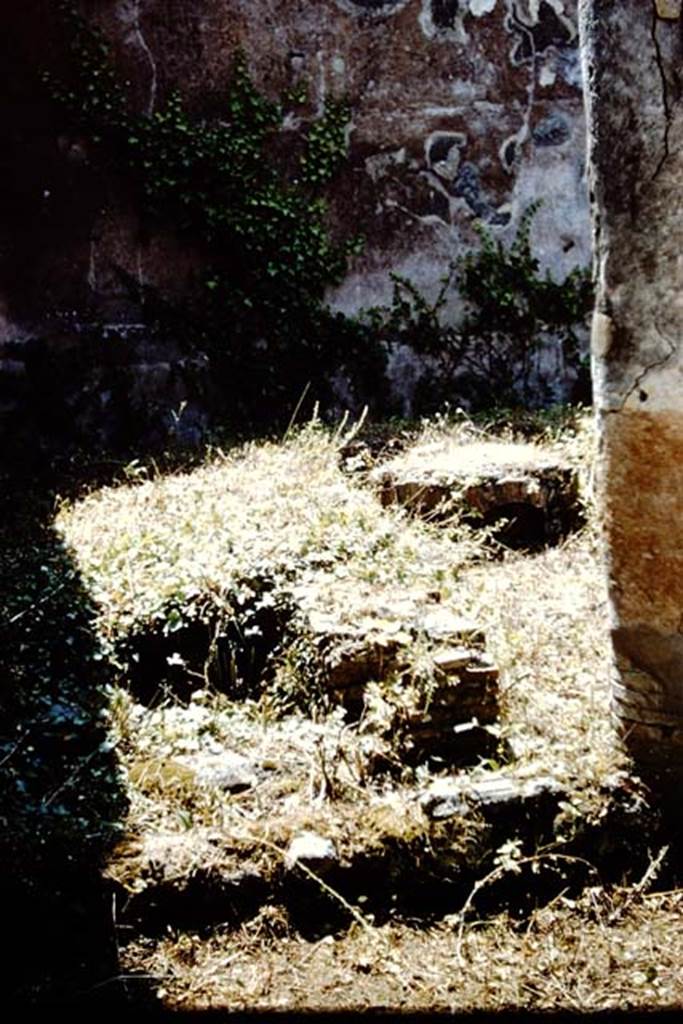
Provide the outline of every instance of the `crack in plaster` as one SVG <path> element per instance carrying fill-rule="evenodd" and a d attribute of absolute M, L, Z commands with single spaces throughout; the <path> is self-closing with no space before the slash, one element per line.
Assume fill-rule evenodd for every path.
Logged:
<path fill-rule="evenodd" d="M 136 37 L 140 46 L 147 58 L 149 63 L 151 74 L 150 91 L 147 112 L 150 116 L 153 113 L 156 101 L 157 85 L 158 79 L 156 63 L 152 52 L 144 36 L 140 26 L 140 4 L 141 0 L 137 0 L 135 11 L 135 31 Z"/>
<path fill-rule="evenodd" d="M 97 245 L 95 240 L 91 238 L 89 249 L 89 258 L 87 278 L 86 278 L 88 286 L 93 293 L 97 291 L 97 280 L 96 259 Z"/>
<path fill-rule="evenodd" d="M 151 75 L 146 113 L 149 117 L 155 110 L 158 82 L 158 74 L 157 65 L 153 54 L 143 34 L 140 21 L 142 0 L 125 0 L 118 10 L 117 14 L 119 21 L 128 27 L 133 38 L 142 52 L 149 66 Z"/>
<path fill-rule="evenodd" d="M 136 256 L 136 271 L 138 284 L 141 288 L 145 286 L 145 279 L 142 248 L 138 245 Z"/>
<path fill-rule="evenodd" d="M 652 371 L 660 368 L 667 364 L 677 352 L 678 348 L 677 343 L 670 338 L 666 336 L 658 326 L 654 323 L 654 328 L 658 336 L 670 347 L 666 355 L 646 365 L 637 376 L 621 402 L 618 409 L 609 411 L 618 412 L 622 412 L 631 397 L 640 387 Z"/>
<path fill-rule="evenodd" d="M 656 179 L 661 172 L 665 163 L 669 156 L 669 140 L 672 118 L 672 113 L 669 101 L 669 92 L 661 48 L 657 35 L 657 28 L 659 19 L 657 3 L 653 0 L 651 31 L 651 35 L 655 50 L 655 58 L 661 81 L 662 101 L 665 121 L 663 137 L 663 151 L 651 180 Z"/>
<path fill-rule="evenodd" d="M 403 213 L 411 219 L 417 222 L 425 225 L 442 227 L 450 232 L 451 225 L 447 223 L 441 218 L 433 214 L 420 215 L 411 210 L 397 201 L 392 199 L 388 199 L 385 204 L 387 208 L 391 208 L 399 211 Z"/>

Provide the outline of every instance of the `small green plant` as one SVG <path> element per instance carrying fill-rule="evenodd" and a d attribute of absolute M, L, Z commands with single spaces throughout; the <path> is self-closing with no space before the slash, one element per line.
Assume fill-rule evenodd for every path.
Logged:
<path fill-rule="evenodd" d="M 429 302 L 411 281 L 393 274 L 394 292 L 390 310 L 371 310 L 367 319 L 391 341 L 405 343 L 429 360 L 432 368 L 426 379 L 436 405 L 452 397 L 454 391 L 466 394 L 473 410 L 509 405 L 529 404 L 537 394 L 543 401 L 549 382 L 539 378 L 534 358 L 544 337 L 551 335 L 560 338 L 567 362 L 581 371 L 578 329 L 585 321 L 594 301 L 589 271 L 577 268 L 561 282 L 554 281 L 548 272 L 543 276 L 530 245 L 531 223 L 541 203 L 531 204 L 522 218 L 515 240 L 507 247 L 482 226 L 478 227 L 481 247 L 450 266 L 447 274 L 442 278 L 436 300 Z M 444 311 L 455 289 L 464 303 L 464 316 L 458 324 L 445 322 Z"/>

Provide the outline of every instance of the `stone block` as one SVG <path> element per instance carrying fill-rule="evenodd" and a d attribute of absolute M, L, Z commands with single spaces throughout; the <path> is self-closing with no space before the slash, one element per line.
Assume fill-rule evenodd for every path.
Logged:
<path fill-rule="evenodd" d="M 288 870 L 292 870 L 296 867 L 302 865 L 313 871 L 318 872 L 327 870 L 338 862 L 338 854 L 334 843 L 329 839 L 307 830 L 295 836 L 288 847 L 285 857 L 285 865 Z"/>
<path fill-rule="evenodd" d="M 258 781 L 257 773 L 253 765 L 245 757 L 229 751 L 218 753 L 187 755 L 179 755 L 176 760 L 191 770 L 198 785 L 218 789 L 227 793 L 240 793 L 252 788 Z"/>
<path fill-rule="evenodd" d="M 549 803 L 557 808 L 564 793 L 563 787 L 553 778 L 549 776 L 521 779 L 496 774 L 478 782 L 456 779 L 439 779 L 429 787 L 420 800 L 422 810 L 432 820 L 444 820 L 457 815 L 465 815 L 474 810 L 481 812 L 486 819 L 501 815 L 514 818 L 522 808 L 528 811 L 538 808 L 541 803 Z"/>
<path fill-rule="evenodd" d="M 510 547 L 531 549 L 558 542 L 583 521 L 576 470 L 549 452 L 529 444 L 486 442 L 459 443 L 454 440 L 446 439 L 439 442 L 416 446 L 407 453 L 376 468 L 370 476 L 384 506 L 401 505 L 413 513 L 434 522 L 448 523 L 461 516 L 469 525 L 491 527 L 496 540 Z"/>
<path fill-rule="evenodd" d="M 658 17 L 667 20 L 675 20 L 681 17 L 683 5 L 682 0 L 655 0 L 656 11 Z"/>

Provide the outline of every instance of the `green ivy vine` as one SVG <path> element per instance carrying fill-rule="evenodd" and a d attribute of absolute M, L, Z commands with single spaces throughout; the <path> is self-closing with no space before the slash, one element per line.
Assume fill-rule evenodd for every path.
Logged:
<path fill-rule="evenodd" d="M 320 117 L 293 138 L 287 153 L 276 144 L 289 106 L 305 100 L 300 87 L 277 103 L 261 94 L 252 82 L 245 54 L 235 54 L 232 76 L 219 118 L 191 117 L 178 93 L 171 94 L 157 110 L 149 114 L 133 109 L 113 66 L 106 41 L 80 15 L 71 0 L 61 0 L 60 10 L 72 58 L 67 76 L 44 75 L 45 85 L 70 125 L 86 137 L 99 161 L 135 182 L 140 211 L 151 228 L 168 227 L 201 251 L 203 269 L 187 302 L 172 307 L 149 288 L 139 295 L 149 318 L 160 332 L 181 334 L 188 347 L 208 350 L 237 416 L 243 420 L 271 419 L 276 408 L 285 416 L 304 388 L 313 383 L 312 396 L 323 397 L 325 382 L 338 370 L 353 367 L 353 372 L 377 380 L 383 356 L 364 325 L 329 311 L 324 302 L 327 289 L 344 278 L 350 256 L 359 251 L 360 239 L 334 240 L 327 227 L 327 205 L 321 190 L 330 182 L 346 158 L 349 109 L 344 101 L 328 100 Z"/>

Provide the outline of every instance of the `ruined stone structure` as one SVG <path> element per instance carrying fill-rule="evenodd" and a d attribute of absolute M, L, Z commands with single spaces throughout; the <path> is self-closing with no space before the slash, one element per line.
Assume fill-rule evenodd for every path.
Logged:
<path fill-rule="evenodd" d="M 681 0 L 581 0 L 581 15 L 588 100 L 590 162 L 599 294 L 593 329 L 594 374 L 600 425 L 599 483 L 605 514 L 616 664 L 614 700 L 627 746 L 644 768 L 683 770 L 683 459 L 683 406 L 681 396 L 683 313 L 683 207 L 681 200 L 683 121 L 681 70 L 683 63 L 683 21 Z"/>
<path fill-rule="evenodd" d="M 522 213 L 536 199 L 544 202 L 533 223 L 532 242 L 542 264 L 558 278 L 590 262 L 590 236 L 584 177 L 584 128 L 575 0 L 172 0 L 105 0 L 78 4 L 85 16 L 105 31 L 117 67 L 140 111 L 154 112 L 176 88 L 192 112 L 214 116 L 231 75 L 236 49 L 242 47 L 256 82 L 270 97 L 306 81 L 311 97 L 301 122 L 321 112 L 325 96 L 348 97 L 351 109 L 348 164 L 334 184 L 331 215 L 334 230 L 361 231 L 367 241 L 343 284 L 329 296 L 333 306 L 348 313 L 391 299 L 390 270 L 407 277 L 432 296 L 450 261 L 478 244 L 473 225 L 479 219 L 504 241 L 514 237 Z M 28 0 L 4 12 L 2 73 L 7 79 L 2 117 L 8 142 L 2 166 L 3 244 L 0 256 L 0 412 L 11 417 L 23 394 L 30 395 L 22 344 L 39 337 L 74 357 L 82 322 L 100 321 L 108 340 L 105 363 L 118 366 L 119 384 L 113 388 L 108 372 L 93 373 L 88 402 L 72 405 L 66 419 L 80 418 L 94 431 L 125 393 L 142 408 L 151 396 L 161 396 L 169 408 L 184 400 L 201 405 L 202 364 L 185 363 L 170 342 L 163 351 L 146 340 L 139 313 L 122 283 L 124 276 L 174 297 L 182 293 L 196 268 L 196 259 L 171 238 L 145 235 L 125 188 L 99 178 L 84 138 L 56 132 L 36 71 L 60 65 L 51 36 L 55 5 L 47 0 Z M 399 358 L 393 374 L 409 391 L 411 364 Z M 557 379 L 565 370 L 558 351 Z"/>

